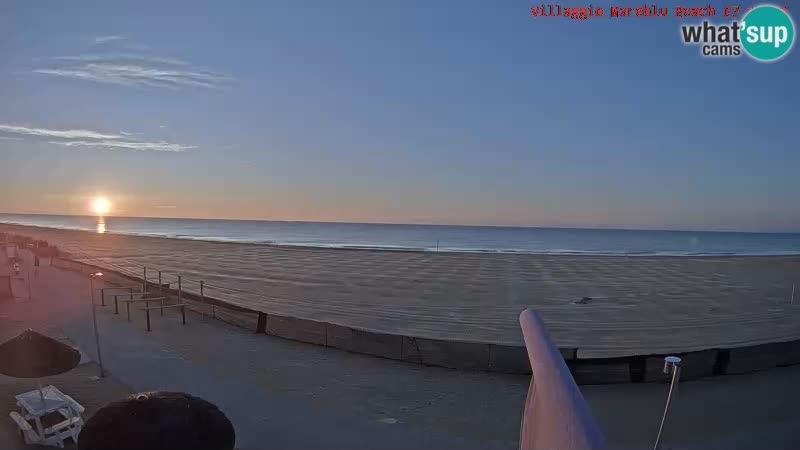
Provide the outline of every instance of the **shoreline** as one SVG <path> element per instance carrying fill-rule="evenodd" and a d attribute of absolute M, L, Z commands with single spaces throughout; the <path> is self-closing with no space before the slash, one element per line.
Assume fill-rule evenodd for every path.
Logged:
<path fill-rule="evenodd" d="M 305 243 L 281 243 L 273 241 L 240 240 L 228 238 L 198 237 L 144 233 L 105 231 L 101 233 L 85 228 L 36 225 L 0 221 L 0 226 L 15 226 L 51 230 L 74 231 L 92 234 L 100 234 L 203 242 L 265 246 L 286 249 L 314 249 L 364 251 L 375 251 L 417 253 L 450 254 L 501 254 L 543 256 L 570 256 L 623 257 L 627 258 L 654 257 L 677 258 L 685 257 L 698 258 L 745 257 L 791 257 L 800 256 L 800 251 L 755 252 L 747 253 L 725 252 L 674 252 L 666 251 L 646 252 L 642 251 L 625 252 L 588 251 L 568 249 L 555 249 L 548 251 L 537 251 L 518 249 L 496 249 L 437 247 L 410 247 L 391 245 Z M 773 233 L 794 235 L 798 233 Z M 618 230 L 622 231 L 640 231 L 638 230 Z"/>

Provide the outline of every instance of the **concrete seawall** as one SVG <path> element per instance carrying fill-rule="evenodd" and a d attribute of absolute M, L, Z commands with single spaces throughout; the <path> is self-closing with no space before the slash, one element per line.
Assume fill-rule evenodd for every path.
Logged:
<path fill-rule="evenodd" d="M 207 296 L 201 297 L 195 293 L 181 292 L 180 296 L 193 310 L 262 334 L 374 356 L 420 364 L 454 369 L 524 374 L 531 373 L 526 348 L 519 346 L 509 346 L 476 342 L 463 342 L 432 339 L 363 330 L 332 323 L 271 314 L 235 305 Z M 750 372 L 788 365 L 800 364 L 800 340 L 743 347 L 705 350 L 678 354 L 684 361 L 683 379 L 689 379 Z M 636 382 L 667 382 L 661 371 L 664 355 L 644 355 L 604 359 L 582 358 L 579 348 L 561 348 L 560 351 L 578 384 L 604 384 Z M 100 270 L 105 274 L 104 280 L 108 285 L 127 286 L 142 284 L 144 279 L 65 258 L 53 258 L 54 267 L 88 274 Z M 163 293 L 177 300 L 179 294 L 176 289 L 161 287 Z M 157 289 L 157 283 L 148 283 Z"/>

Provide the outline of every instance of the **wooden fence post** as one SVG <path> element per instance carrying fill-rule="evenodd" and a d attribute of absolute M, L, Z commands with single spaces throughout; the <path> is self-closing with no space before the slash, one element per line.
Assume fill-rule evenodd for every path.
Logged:
<path fill-rule="evenodd" d="M 266 334 L 267 317 L 267 313 L 259 312 L 258 315 L 258 321 L 256 333 L 259 334 Z"/>
<path fill-rule="evenodd" d="M 204 281 L 200 279 L 200 292 L 201 312 L 204 319 L 205 319 L 206 314 L 204 309 L 205 305 L 204 294 Z"/>

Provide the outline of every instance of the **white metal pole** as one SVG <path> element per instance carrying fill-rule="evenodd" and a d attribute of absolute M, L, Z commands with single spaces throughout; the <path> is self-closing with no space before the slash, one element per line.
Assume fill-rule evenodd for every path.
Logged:
<path fill-rule="evenodd" d="M 665 422 L 670 409 L 671 403 L 675 395 L 680 376 L 681 368 L 681 358 L 674 356 L 669 356 L 665 358 L 664 373 L 666 374 L 672 371 L 672 378 L 665 408 L 656 441 L 654 446 L 654 450 L 658 450 L 660 446 Z"/>

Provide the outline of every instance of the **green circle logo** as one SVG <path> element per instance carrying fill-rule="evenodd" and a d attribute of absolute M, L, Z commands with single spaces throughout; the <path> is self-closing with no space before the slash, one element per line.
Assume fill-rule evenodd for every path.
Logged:
<path fill-rule="evenodd" d="M 741 24 L 741 41 L 745 50 L 752 58 L 764 62 L 771 62 L 776 61 L 786 55 L 794 43 L 795 31 L 794 24 L 790 16 L 783 9 L 770 5 L 762 5 L 748 12 L 744 17 Z"/>

